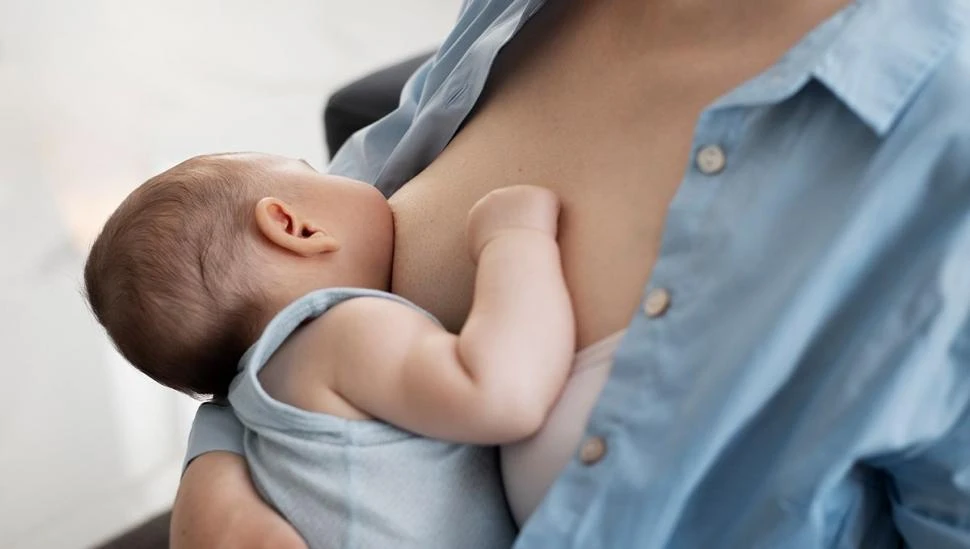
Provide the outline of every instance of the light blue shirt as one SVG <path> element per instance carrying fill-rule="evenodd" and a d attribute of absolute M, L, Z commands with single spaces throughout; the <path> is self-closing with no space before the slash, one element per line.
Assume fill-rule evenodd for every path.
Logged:
<path fill-rule="evenodd" d="M 670 306 L 652 316 L 641 307 L 617 353 L 612 374 L 588 425 L 587 436 L 605 444 L 605 455 L 590 466 L 574 459 L 522 531 L 515 547 L 526 549 L 773 547 L 897 547 L 900 539 L 922 549 L 970 548 L 970 37 L 968 0 L 863 0 L 849 7 L 808 35 L 773 67 L 709 105 L 696 124 L 693 145 L 697 155 L 668 211 L 660 255 L 643 295 L 666 289 Z M 371 182 L 390 194 L 438 156 L 475 104 L 497 51 L 543 3 L 535 0 L 467 0 L 456 26 L 436 56 L 410 79 L 397 111 L 352 138 L 333 162 L 332 171 Z M 211 448 L 238 449 L 238 427 L 226 410 L 209 406 L 199 413 L 189 457 Z"/>

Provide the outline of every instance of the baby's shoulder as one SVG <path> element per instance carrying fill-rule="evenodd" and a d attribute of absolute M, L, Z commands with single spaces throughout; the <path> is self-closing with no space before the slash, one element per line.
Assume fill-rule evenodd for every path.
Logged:
<path fill-rule="evenodd" d="M 382 353 L 397 348 L 420 332 L 430 329 L 441 329 L 439 324 L 425 311 L 400 298 L 393 298 L 389 296 L 363 296 L 346 300 L 336 305 L 311 323 L 308 328 L 314 335 L 318 351 L 348 359 L 355 358 L 362 354 Z"/>
<path fill-rule="evenodd" d="M 417 335 L 428 330 L 442 330 L 427 314 L 404 301 L 376 296 L 364 296 L 346 300 L 329 308 L 322 314 L 308 320 L 290 336 L 259 373 L 259 381 L 271 397 L 306 411 L 322 413 L 350 419 L 368 419 L 367 415 L 340 395 L 339 387 L 350 379 L 357 379 L 365 372 L 378 377 L 382 372 L 393 371 L 393 365 L 408 356 Z"/>
<path fill-rule="evenodd" d="M 321 314 L 307 318 L 300 327 L 292 332 L 258 372 L 258 382 L 270 397 L 305 411 L 332 415 L 349 419 L 368 419 L 367 415 L 340 396 L 336 389 L 348 369 L 357 368 L 365 362 L 373 365 L 388 360 L 387 348 L 394 345 L 391 325 L 403 327 L 420 320 L 408 305 L 389 299 L 368 296 L 344 300 L 328 308 Z"/>

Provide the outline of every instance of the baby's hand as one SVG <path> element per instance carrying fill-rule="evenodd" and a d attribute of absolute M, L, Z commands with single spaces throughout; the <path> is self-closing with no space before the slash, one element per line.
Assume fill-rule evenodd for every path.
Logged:
<path fill-rule="evenodd" d="M 489 241 L 506 231 L 515 230 L 532 230 L 547 234 L 555 240 L 557 234 L 560 203 L 558 196 L 552 191 L 542 187 L 527 185 L 518 185 L 495 190 L 486 195 L 473 206 L 469 213 L 468 222 L 468 231 L 469 247 L 472 258 L 476 263 L 482 250 Z"/>

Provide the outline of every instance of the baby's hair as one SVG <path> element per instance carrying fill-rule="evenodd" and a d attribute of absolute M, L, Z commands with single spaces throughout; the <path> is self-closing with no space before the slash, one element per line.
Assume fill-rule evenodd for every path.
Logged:
<path fill-rule="evenodd" d="M 253 208 L 260 197 L 259 173 L 228 155 L 210 155 L 192 158 L 152 178 L 133 192 L 110 217 L 92 248 L 84 270 L 86 294 L 92 310 L 123 356 L 133 365 L 158 382 L 194 396 L 225 397 L 240 358 L 254 338 L 259 309 L 255 282 L 245 267 L 249 256 L 245 234 L 251 228 Z"/>

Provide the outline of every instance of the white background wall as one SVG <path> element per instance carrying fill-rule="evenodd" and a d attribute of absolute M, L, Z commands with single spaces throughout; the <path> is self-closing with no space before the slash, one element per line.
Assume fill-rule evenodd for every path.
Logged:
<path fill-rule="evenodd" d="M 319 168 L 325 164 L 319 113 L 327 93 L 360 74 L 431 47 L 443 37 L 458 11 L 457 0 L 0 0 L 0 548 L 88 548 L 171 504 L 194 402 L 153 385 L 116 355 L 80 298 L 80 272 L 86 249 L 104 219 L 128 192 L 149 176 L 192 154 L 233 150 L 258 150 L 305 158 Z"/>

